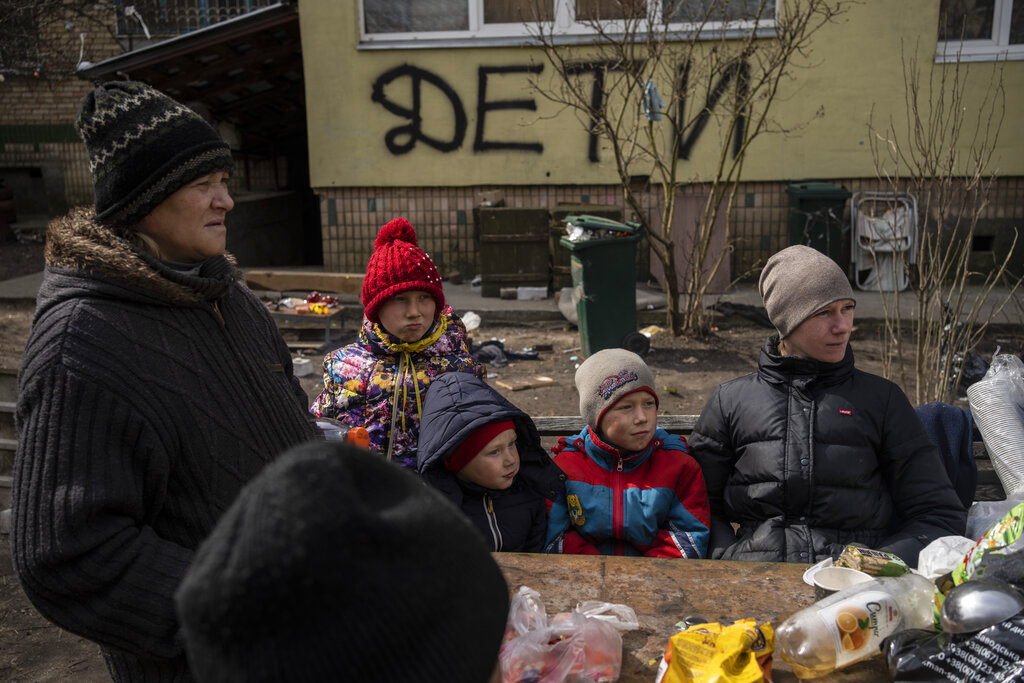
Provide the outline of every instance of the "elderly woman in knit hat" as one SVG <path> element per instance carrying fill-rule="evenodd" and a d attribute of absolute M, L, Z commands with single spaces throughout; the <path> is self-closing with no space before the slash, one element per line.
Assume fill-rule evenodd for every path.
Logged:
<path fill-rule="evenodd" d="M 264 305 L 243 285 L 232 259 L 225 254 L 225 216 L 233 205 L 226 185 L 232 166 L 231 151 L 210 125 L 192 111 L 145 84 L 127 81 L 102 84 L 85 97 L 75 124 L 84 141 L 94 178 L 95 210 L 77 209 L 48 228 L 45 272 L 30 336 L 22 358 L 17 409 L 18 449 L 14 465 L 12 557 L 24 591 L 39 611 L 54 623 L 99 643 L 114 680 L 189 680 L 173 597 L 198 545 L 244 485 L 280 452 L 315 436 L 304 393 L 292 372 L 291 357 Z"/>
<path fill-rule="evenodd" d="M 920 550 L 937 537 L 964 534 L 967 515 L 949 480 L 939 455 L 902 390 L 892 382 L 856 369 L 850 341 L 856 303 L 847 276 L 834 261 L 808 246 L 791 246 L 770 257 L 760 276 L 759 289 L 769 316 L 777 331 L 762 346 L 757 372 L 720 385 L 706 403 L 688 443 L 703 470 L 711 506 L 711 558 L 815 563 L 851 542 L 897 555 L 915 567 Z"/>
<path fill-rule="evenodd" d="M 336 419 L 352 427 L 364 427 L 369 432 L 370 448 L 411 471 L 417 468 L 416 450 L 424 395 L 431 381 L 444 372 L 466 372 L 484 378 L 483 366 L 469 354 L 465 325 L 445 300 L 439 273 L 429 256 L 419 247 L 414 227 L 405 218 L 396 218 L 379 229 L 360 293 L 365 318 L 357 340 L 328 354 L 323 361 L 324 389 L 309 408 L 315 416 Z"/>

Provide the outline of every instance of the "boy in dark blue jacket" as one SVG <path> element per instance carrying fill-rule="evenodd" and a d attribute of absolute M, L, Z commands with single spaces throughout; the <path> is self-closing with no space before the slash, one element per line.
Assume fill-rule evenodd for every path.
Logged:
<path fill-rule="evenodd" d="M 423 478 L 443 493 L 465 513 L 494 551 L 541 552 L 544 543 L 547 501 L 564 494 L 564 476 L 544 451 L 535 425 L 527 415 L 477 377 L 467 373 L 444 373 L 432 381 L 424 400 L 418 447 L 418 470 Z"/>

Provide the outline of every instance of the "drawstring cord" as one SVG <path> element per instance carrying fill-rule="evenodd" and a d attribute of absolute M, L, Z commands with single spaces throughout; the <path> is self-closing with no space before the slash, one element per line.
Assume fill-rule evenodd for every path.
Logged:
<path fill-rule="evenodd" d="M 407 375 L 411 372 L 415 395 L 418 419 L 422 417 L 422 406 L 415 366 L 409 351 L 403 351 L 400 361 L 398 375 L 396 375 L 396 381 L 401 381 L 403 391 L 402 406 L 407 405 L 408 385 L 406 381 Z M 402 430 L 406 431 L 405 411 L 403 409 L 402 414 Z M 397 398 L 397 391 L 392 399 Z M 394 410 L 394 403 L 391 409 Z"/>
<path fill-rule="evenodd" d="M 389 461 L 393 459 L 393 448 L 395 436 L 396 411 L 401 407 L 402 432 L 406 431 L 406 412 L 404 408 L 408 400 L 408 389 L 407 378 L 411 371 L 416 402 L 417 420 L 422 418 L 422 401 L 414 362 L 411 354 L 424 350 L 434 344 L 447 330 L 447 318 L 441 317 L 435 330 L 422 339 L 412 343 L 391 343 L 388 334 L 379 324 L 374 324 L 374 329 L 384 347 L 400 356 L 394 379 L 391 404 L 391 420 L 386 457 Z M 402 397 L 399 405 L 399 382 L 401 382 Z"/>

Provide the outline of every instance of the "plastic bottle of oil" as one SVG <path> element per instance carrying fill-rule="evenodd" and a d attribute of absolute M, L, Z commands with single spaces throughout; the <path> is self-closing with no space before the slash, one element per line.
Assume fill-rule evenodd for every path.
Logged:
<path fill-rule="evenodd" d="M 775 630 L 776 650 L 800 678 L 816 678 L 877 654 L 882 640 L 892 633 L 911 628 L 931 628 L 934 622 L 933 599 L 935 588 L 934 583 L 915 573 L 896 577 L 881 577 L 843 589 L 790 616 Z"/>

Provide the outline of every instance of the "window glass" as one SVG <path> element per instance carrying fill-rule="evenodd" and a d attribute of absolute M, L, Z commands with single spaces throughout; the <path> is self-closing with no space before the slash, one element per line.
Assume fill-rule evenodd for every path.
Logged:
<path fill-rule="evenodd" d="M 40 67 L 39 42 L 39 34 L 35 17 L 31 5 L 27 3 L 23 6 L 9 8 L 10 12 L 4 19 L 5 29 L 3 39 L 0 39 L 0 71 L 7 71 L 18 73 L 23 71 L 30 72 Z"/>
<path fill-rule="evenodd" d="M 667 23 L 701 23 L 705 21 L 720 22 L 751 20 L 758 16 L 759 7 L 765 5 L 760 15 L 762 21 L 775 20 L 775 0 L 662 0 L 662 15 Z"/>
<path fill-rule="evenodd" d="M 495 23 L 516 23 L 542 21 L 552 21 L 554 14 L 553 8 L 554 0 L 484 0 L 483 6 L 484 12 L 484 23 L 488 24 Z"/>
<path fill-rule="evenodd" d="M 940 16 L 939 41 L 977 40 L 992 40 L 992 35 L 995 4 L 996 0 L 940 0 Z"/>
<path fill-rule="evenodd" d="M 468 3 L 464 0 L 364 0 L 365 29 L 367 33 L 468 30 Z"/>
<path fill-rule="evenodd" d="M 1009 36 L 1009 44 L 1024 44 L 1024 0 L 1016 0 L 1013 5 L 1011 16 L 1011 22 Z"/>
<path fill-rule="evenodd" d="M 647 0 L 576 0 L 576 17 L 577 21 L 598 20 L 635 19 L 643 19 L 646 15 Z"/>

